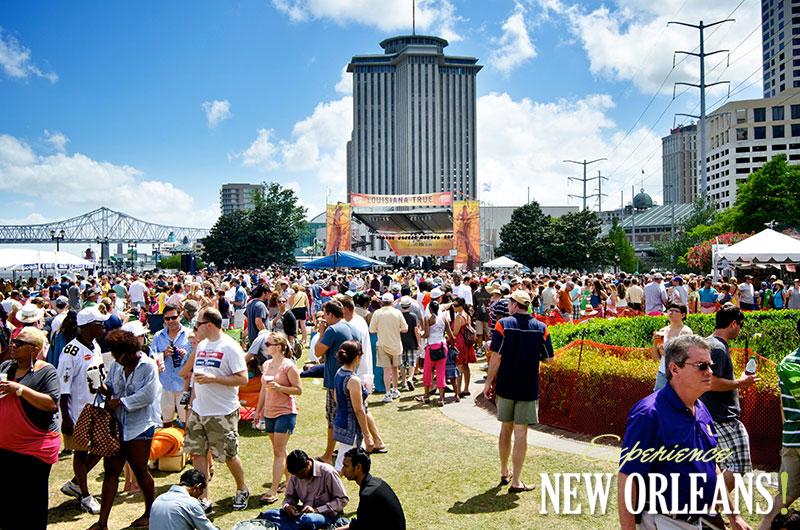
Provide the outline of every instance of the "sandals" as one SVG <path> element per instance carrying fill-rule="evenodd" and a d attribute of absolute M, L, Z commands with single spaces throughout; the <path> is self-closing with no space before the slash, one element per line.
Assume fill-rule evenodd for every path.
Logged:
<path fill-rule="evenodd" d="M 463 398 L 471 396 L 471 393 L 468 391 L 464 391 L 459 394 L 460 397 Z"/>
<path fill-rule="evenodd" d="M 416 396 L 415 399 L 417 402 L 426 404 L 430 403 L 430 398 L 422 396 Z"/>
<path fill-rule="evenodd" d="M 278 501 L 279 499 L 280 498 L 276 495 L 270 496 L 267 495 L 263 495 L 259 500 L 262 505 L 267 505 L 272 504 Z"/>
<path fill-rule="evenodd" d="M 378 448 L 374 448 L 368 453 L 371 454 L 384 454 L 388 453 L 388 449 L 384 446 L 384 447 Z"/>
<path fill-rule="evenodd" d="M 504 486 L 509 485 L 512 477 L 511 475 L 501 475 L 499 483 L 499 486 Z"/>
<path fill-rule="evenodd" d="M 511 493 L 519 493 L 532 491 L 536 488 L 535 487 L 534 485 L 526 485 L 523 483 L 522 487 L 509 487 L 508 492 Z"/>

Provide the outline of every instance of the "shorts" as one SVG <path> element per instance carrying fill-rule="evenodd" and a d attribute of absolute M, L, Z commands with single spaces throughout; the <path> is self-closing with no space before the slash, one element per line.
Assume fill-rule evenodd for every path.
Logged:
<path fill-rule="evenodd" d="M 325 409 L 327 424 L 329 429 L 332 429 L 334 424 L 334 420 L 336 413 L 335 390 L 326 388 L 326 402 Z"/>
<path fill-rule="evenodd" d="M 305 307 L 297 307 L 299 308 L 295 308 L 291 309 L 291 312 L 295 317 L 297 321 L 303 321 L 307 320 L 307 308 Z"/>
<path fill-rule="evenodd" d="M 788 476 L 786 497 L 795 498 L 800 497 L 800 448 L 796 447 L 781 447 L 781 461 L 780 472 L 787 472 Z"/>
<path fill-rule="evenodd" d="M 270 433 L 285 433 L 292 434 L 296 425 L 297 415 L 296 413 L 287 413 L 289 414 L 284 414 L 275 418 L 265 418 L 265 432 Z"/>
<path fill-rule="evenodd" d="M 745 473 L 752 472 L 752 467 L 749 443 L 749 436 L 743 424 L 738 419 L 734 419 L 720 423 L 714 423 L 718 437 L 717 436 L 718 447 L 728 449 L 732 451 L 731 456 L 723 463 L 719 465 L 721 469 L 741 474 Z"/>
<path fill-rule="evenodd" d="M 238 429 L 239 409 L 225 416 L 201 416 L 192 411 L 186 423 L 187 432 L 184 442 L 185 451 L 191 455 L 206 455 L 209 450 L 214 459 L 220 461 L 238 456 Z"/>
<path fill-rule="evenodd" d="M 378 344 L 377 348 L 376 365 L 381 368 L 400 367 L 402 354 L 400 353 L 394 353 L 389 349 Z"/>
<path fill-rule="evenodd" d="M 418 350 L 414 349 L 404 349 L 402 354 L 401 363 L 401 367 L 408 369 L 415 368 L 418 355 Z"/>
<path fill-rule="evenodd" d="M 475 320 L 474 325 L 476 337 L 482 337 L 488 335 L 490 330 L 488 321 Z"/>
<path fill-rule="evenodd" d="M 186 406 L 179 404 L 183 393 L 182 391 L 177 392 L 162 390 L 161 401 L 161 417 L 163 422 L 172 422 L 176 416 L 182 423 L 186 423 L 187 411 Z"/>
<path fill-rule="evenodd" d="M 499 422 L 510 422 L 521 425 L 533 425 L 538 424 L 538 400 L 528 401 L 518 401 L 496 396 L 497 418 Z"/>
<path fill-rule="evenodd" d="M 153 439 L 155 431 L 155 426 L 152 426 L 147 429 L 135 437 L 127 441 L 148 441 Z"/>

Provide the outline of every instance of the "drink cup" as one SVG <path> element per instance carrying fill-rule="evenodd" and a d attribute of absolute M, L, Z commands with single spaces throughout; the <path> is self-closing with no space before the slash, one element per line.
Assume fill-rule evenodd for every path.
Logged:
<path fill-rule="evenodd" d="M 91 390 L 95 391 L 99 389 L 101 384 L 101 379 L 99 366 L 92 366 L 87 369 L 87 377 Z"/>
<path fill-rule="evenodd" d="M 8 377 L 6 373 L 0 373 L 0 382 L 6 382 L 8 379 Z M 2 394 L 4 395 L 0 395 L 0 398 L 2 398 L 6 396 L 6 394 Z"/>
<path fill-rule="evenodd" d="M 365 387 L 366 387 L 371 394 L 374 390 L 374 375 L 372 374 L 365 374 L 361 377 L 363 377 Z"/>
<path fill-rule="evenodd" d="M 155 352 L 154 353 L 154 359 L 160 371 L 164 369 L 164 353 L 162 352 L 157 351 Z"/>
<path fill-rule="evenodd" d="M 115 361 L 113 355 L 109 352 L 104 352 L 103 354 L 102 352 L 103 363 L 107 374 L 111 367 L 111 366 Z"/>
<path fill-rule="evenodd" d="M 263 378 L 265 383 L 269 383 L 274 381 L 275 379 L 275 377 L 271 375 L 264 375 L 264 377 Z"/>

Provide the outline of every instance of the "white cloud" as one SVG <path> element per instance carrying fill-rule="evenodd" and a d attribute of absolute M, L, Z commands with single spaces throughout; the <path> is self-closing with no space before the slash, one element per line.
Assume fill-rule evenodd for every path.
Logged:
<path fill-rule="evenodd" d="M 410 30 L 412 22 L 411 2 L 396 0 L 272 0 L 273 5 L 295 22 L 303 22 L 315 19 L 327 19 L 343 25 L 350 23 L 354 23 L 375 27 L 384 32 L 402 30 Z M 437 34 L 452 42 L 460 40 L 460 36 L 455 29 L 455 25 L 460 19 L 456 14 L 451 0 L 418 0 L 416 8 L 416 26 L 418 32 L 423 31 Z"/>
<path fill-rule="evenodd" d="M 230 102 L 227 100 L 215 100 L 211 101 L 207 101 L 203 102 L 202 106 L 207 118 L 209 128 L 214 128 L 223 121 L 231 117 L 230 108 Z"/>
<path fill-rule="evenodd" d="M 599 169 L 606 173 L 622 164 L 625 174 L 610 175 L 614 180 L 605 184 L 604 192 L 609 194 L 606 204 L 617 206 L 619 202 L 619 187 L 627 174 L 640 171 L 639 160 L 624 161 L 624 154 L 632 151 L 633 147 L 641 141 L 640 153 L 648 153 L 655 149 L 660 153 L 660 138 L 647 129 L 636 129 L 615 152 L 613 147 L 624 136 L 607 114 L 616 105 L 609 95 L 590 95 L 578 100 L 561 100 L 549 103 L 535 102 L 527 98 L 515 100 L 506 93 L 492 93 L 478 98 L 477 105 L 479 158 L 478 163 L 479 190 L 485 182 L 491 184 L 491 191 L 481 193 L 480 198 L 496 205 L 518 205 L 525 202 L 529 185 L 532 198 L 544 205 L 578 205 L 578 201 L 569 199 L 568 194 L 582 193 L 577 184 L 569 185 L 568 177 L 582 176 L 582 167 L 564 163 L 565 159 L 590 159 L 608 157 L 609 161 L 590 166 L 591 176 Z M 644 167 L 648 174 L 661 174 L 661 157 L 657 156 L 648 161 Z"/>
<path fill-rule="evenodd" d="M 346 94 L 352 95 L 353 91 L 353 75 L 347 72 L 347 64 L 342 69 L 340 81 L 335 85 L 335 89 L 337 93 Z"/>
<path fill-rule="evenodd" d="M 51 132 L 45 129 L 44 133 L 47 140 L 53 147 L 57 152 L 64 153 L 66 149 L 66 145 L 70 140 L 62 133 L 58 131 Z"/>
<path fill-rule="evenodd" d="M 699 44 L 698 30 L 680 26 L 666 26 L 669 20 L 682 20 L 696 24 L 698 20 L 713 21 L 726 18 L 740 2 L 736 0 L 699 0 L 687 3 L 683 0 L 666 0 L 659 2 L 636 0 L 617 0 L 612 7 L 602 6 L 589 12 L 579 3 L 568 5 L 558 0 L 538 0 L 546 13 L 560 15 L 586 51 L 592 73 L 609 79 L 633 82 L 638 89 L 646 93 L 655 93 L 673 66 L 673 50 L 693 51 Z M 730 68 L 726 68 L 724 53 L 707 59 L 707 81 L 730 80 L 735 84 L 747 78 L 761 65 L 761 30 L 753 31 L 761 19 L 759 2 L 744 2 L 733 16 L 737 21 L 706 30 L 706 51 L 732 49 Z M 699 82 L 699 61 L 692 56 L 679 63 L 661 90 L 665 94 L 672 94 L 673 81 Z M 757 95 L 760 91 L 760 83 L 756 82 L 754 87 L 744 95 Z M 711 91 L 722 93 L 727 89 L 720 87 Z M 759 75 L 749 79 L 758 81 Z"/>
<path fill-rule="evenodd" d="M 58 75 L 53 72 L 44 72 L 38 67 L 31 62 L 31 50 L 20 44 L 18 40 L 11 35 L 7 34 L 4 38 L 2 26 L 0 28 L 0 65 L 5 73 L 12 78 L 23 79 L 27 78 L 31 76 L 42 78 L 54 83 L 58 80 Z"/>
<path fill-rule="evenodd" d="M 171 183 L 146 179 L 140 171 L 133 167 L 95 160 L 81 153 L 70 155 L 59 153 L 48 155 L 38 154 L 25 142 L 11 135 L 0 135 L 0 192 L 13 193 L 47 201 L 57 202 L 67 208 L 83 208 L 87 211 L 103 205 L 148 221 L 191 226 L 211 226 L 219 214 L 211 207 L 198 207 L 191 196 Z"/>
<path fill-rule="evenodd" d="M 497 70 L 507 75 L 514 69 L 535 57 L 537 53 L 528 33 L 526 25 L 524 7 L 517 2 L 514 13 L 505 20 L 502 27 L 503 33 L 497 42 L 498 48 L 491 53 L 490 61 Z"/>
<path fill-rule="evenodd" d="M 271 170 L 278 167 L 275 157 L 278 153 L 277 147 L 270 139 L 275 130 L 259 129 L 257 138 L 252 142 L 248 148 L 241 152 L 229 156 L 229 160 L 238 158 L 242 159 L 242 165 L 246 167 L 260 167 L 267 170 Z"/>

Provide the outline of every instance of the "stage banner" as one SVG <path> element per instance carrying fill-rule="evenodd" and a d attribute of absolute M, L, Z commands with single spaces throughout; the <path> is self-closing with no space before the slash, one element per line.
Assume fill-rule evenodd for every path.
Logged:
<path fill-rule="evenodd" d="M 448 256 L 453 246 L 453 233 L 438 233 L 440 234 L 423 235 L 419 236 L 398 234 L 382 234 L 378 238 L 386 240 L 394 253 L 398 256 Z"/>
<path fill-rule="evenodd" d="M 472 270 L 480 264 L 480 201 L 455 201 L 453 207 L 453 218 L 456 255 L 454 262 L 454 269 L 461 269 Z"/>
<path fill-rule="evenodd" d="M 339 203 L 334 205 L 327 205 L 326 220 L 326 255 L 330 255 L 338 251 L 347 251 L 351 250 L 351 205 L 343 203 Z"/>
<path fill-rule="evenodd" d="M 403 206 L 428 207 L 449 207 L 453 205 L 452 192 L 439 192 L 427 194 L 393 195 L 381 195 L 350 193 L 351 205 L 354 207 L 380 207 Z"/>

